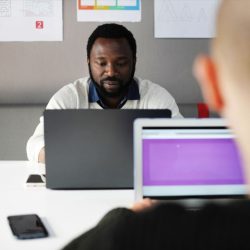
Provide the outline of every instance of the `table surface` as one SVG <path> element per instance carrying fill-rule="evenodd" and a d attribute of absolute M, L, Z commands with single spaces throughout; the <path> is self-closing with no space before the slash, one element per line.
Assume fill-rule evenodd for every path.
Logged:
<path fill-rule="evenodd" d="M 1 172 L 0 179 L 0 195 L 1 199 L 0 212 L 0 250 L 23 250 L 21 249 L 29 250 L 40 249 L 53 250 L 60 249 L 71 240 L 92 227 L 110 210 L 116 207 L 127 207 L 131 206 L 134 200 L 134 190 L 51 190 L 44 187 L 27 187 L 25 183 L 29 175 L 35 173 L 45 173 L 44 165 L 23 161 L 0 161 L 0 168 Z M 23 214 L 29 214 L 34 213 L 39 215 L 47 228 L 50 236 L 48 238 L 27 240 L 19 240 L 14 237 L 8 224 L 7 216 Z"/>

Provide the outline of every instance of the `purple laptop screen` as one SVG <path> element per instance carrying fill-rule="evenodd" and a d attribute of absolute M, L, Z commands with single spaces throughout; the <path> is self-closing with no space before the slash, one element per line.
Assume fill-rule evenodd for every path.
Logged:
<path fill-rule="evenodd" d="M 143 139 L 143 185 L 147 186 L 186 185 L 223 185 L 244 184 L 240 158 L 233 139 L 229 138 L 210 138 L 208 139 Z"/>

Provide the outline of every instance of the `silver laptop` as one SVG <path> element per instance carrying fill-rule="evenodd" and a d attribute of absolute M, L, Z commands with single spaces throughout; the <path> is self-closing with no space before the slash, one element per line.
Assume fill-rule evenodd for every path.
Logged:
<path fill-rule="evenodd" d="M 134 157 L 135 185 L 136 201 L 146 197 L 170 201 L 178 201 L 192 207 L 196 207 L 211 199 L 216 199 L 216 201 L 225 201 L 234 198 L 243 198 L 246 194 L 246 187 L 244 183 L 243 172 L 241 160 L 236 147 L 232 131 L 227 128 L 224 120 L 220 119 L 185 119 L 177 120 L 173 119 L 169 120 L 165 119 L 137 119 L 134 124 Z"/>
<path fill-rule="evenodd" d="M 171 111 L 167 110 L 104 110 L 82 109 L 80 110 L 46 110 L 44 114 L 44 125 L 46 164 L 46 187 L 54 189 L 90 189 L 133 188 L 133 120 L 140 117 L 171 117 Z"/>

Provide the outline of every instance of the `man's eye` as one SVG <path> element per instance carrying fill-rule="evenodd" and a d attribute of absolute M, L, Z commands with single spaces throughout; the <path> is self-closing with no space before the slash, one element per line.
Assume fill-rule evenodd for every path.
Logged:
<path fill-rule="evenodd" d="M 126 62 L 119 62 L 118 61 L 117 66 L 122 67 L 126 65 L 128 63 Z"/>
<path fill-rule="evenodd" d="M 104 62 L 97 62 L 98 65 L 102 67 L 107 65 L 106 64 L 105 62 Z"/>

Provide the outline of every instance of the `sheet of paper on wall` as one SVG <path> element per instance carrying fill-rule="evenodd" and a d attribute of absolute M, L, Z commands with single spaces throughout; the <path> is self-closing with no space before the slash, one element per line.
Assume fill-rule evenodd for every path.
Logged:
<path fill-rule="evenodd" d="M 77 21 L 93 22 L 91 21 L 98 22 L 137 22 L 141 21 L 141 0 L 76 0 L 77 4 Z"/>
<path fill-rule="evenodd" d="M 221 0 L 155 0 L 154 3 L 155 30 L 155 37 L 158 38 L 207 38 L 214 37 L 215 33 L 215 19 L 219 4 Z"/>
<path fill-rule="evenodd" d="M 62 0 L 0 0 L 0 41 L 63 41 L 63 31 L 62 8 Z"/>

